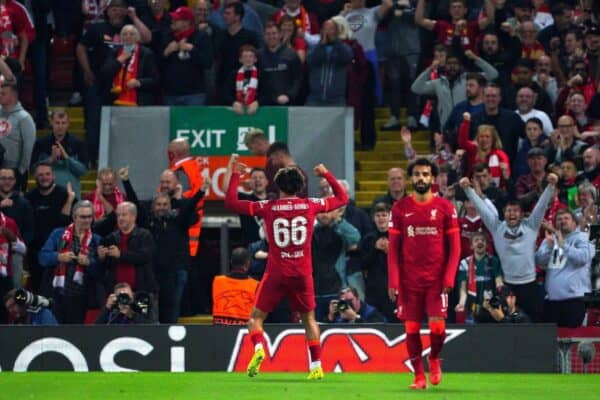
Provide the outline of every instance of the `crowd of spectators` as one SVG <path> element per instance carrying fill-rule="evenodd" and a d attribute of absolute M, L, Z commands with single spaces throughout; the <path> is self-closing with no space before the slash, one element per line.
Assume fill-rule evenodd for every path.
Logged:
<path fill-rule="evenodd" d="M 197 263 L 203 200 L 202 179 L 195 171 L 188 144 L 174 141 L 169 148 L 171 165 L 157 180 L 159 194 L 149 203 L 138 200 L 126 170 L 101 169 L 95 191 L 82 194 L 80 178 L 97 165 L 101 106 L 224 105 L 241 114 L 254 114 L 260 106 L 352 106 L 361 139 L 356 148 L 369 151 L 376 147 L 375 106 L 388 105 L 391 117 L 379 128 L 399 132 L 408 161 L 418 157 L 411 140 L 416 129 L 430 131 L 430 157 L 442 167 L 435 190 L 454 203 L 461 219 L 463 258 L 450 313 L 453 320 L 507 320 L 488 310 L 495 293 L 512 299 L 512 310 L 503 313 L 572 326 L 584 323 L 583 293 L 597 286 L 598 272 L 591 266 L 595 251 L 587 234 L 598 221 L 598 191 L 600 187 L 600 3 L 592 0 L 396 0 L 370 1 L 274 0 L 222 1 L 144 0 L 0 0 L 1 55 L 0 60 L 0 287 L 2 296 L 19 283 L 24 267 L 28 272 L 30 290 L 53 297 L 55 315 L 59 323 L 82 323 L 90 307 L 103 308 L 100 321 L 123 320 L 112 312 L 119 308 L 126 321 L 176 321 L 190 265 Z M 368 213 L 354 205 L 318 216 L 313 247 L 318 316 L 323 321 L 395 321 L 394 305 L 386 297 L 387 222 L 393 201 L 407 195 L 405 171 L 399 166 L 388 171 L 388 191 L 376 199 Z M 53 37 L 74 40 L 73 103 L 82 102 L 85 110 L 85 141 L 69 133 L 69 114 L 64 108 L 48 112 L 49 49 Z M 285 143 L 271 143 L 255 131 L 246 140 L 249 150 L 268 159 L 264 167 L 251 170 L 248 199 L 258 200 L 278 195 L 272 178 L 278 168 L 297 164 Z M 243 246 L 248 246 L 248 264 L 240 254 L 237 275 L 260 280 L 269 246 L 256 218 L 241 218 Z M 134 319 L 129 305 L 115 301 L 124 292 L 133 300 L 139 292 L 152 312 Z M 33 77 L 33 100 L 30 114 L 18 100 L 25 78 Z M 200 293 L 205 313 L 210 308 L 208 277 Z M 326 182 L 320 182 L 320 193 L 299 195 L 330 196 Z M 36 140 L 36 128 L 50 128 L 50 132 Z M 28 175 L 35 180 L 35 187 L 26 190 Z M 399 115 L 402 106 L 408 110 L 405 122 Z M 373 308 L 375 317 L 362 315 Z M 283 312 L 283 320 L 295 318 Z"/>

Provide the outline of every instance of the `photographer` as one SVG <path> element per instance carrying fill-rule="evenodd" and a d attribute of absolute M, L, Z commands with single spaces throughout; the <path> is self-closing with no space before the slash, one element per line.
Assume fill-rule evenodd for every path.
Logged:
<path fill-rule="evenodd" d="M 57 320 L 49 309 L 50 303 L 47 299 L 41 296 L 35 295 L 23 289 L 12 289 L 5 295 L 3 299 L 6 310 L 8 314 L 9 323 L 14 324 L 39 325 L 58 325 Z"/>
<path fill-rule="evenodd" d="M 152 299 L 149 293 L 143 292 L 139 292 L 134 295 L 130 285 L 124 282 L 120 282 L 115 285 L 113 293 L 108 296 L 105 306 L 94 323 L 98 325 L 121 324 L 151 324 L 156 323 L 156 317 L 154 308 L 152 306 Z"/>
<path fill-rule="evenodd" d="M 352 287 L 346 287 L 341 290 L 339 294 L 339 300 L 331 300 L 329 307 L 329 312 L 324 322 L 334 323 L 368 323 L 385 322 L 384 316 L 374 307 L 360 300 L 356 289 Z"/>
<path fill-rule="evenodd" d="M 517 299 L 514 291 L 508 287 L 504 285 L 501 296 L 495 296 L 490 299 L 485 298 L 481 307 L 486 310 L 497 323 L 529 323 L 532 321 L 529 317 L 523 310 L 516 306 L 517 302 Z"/>

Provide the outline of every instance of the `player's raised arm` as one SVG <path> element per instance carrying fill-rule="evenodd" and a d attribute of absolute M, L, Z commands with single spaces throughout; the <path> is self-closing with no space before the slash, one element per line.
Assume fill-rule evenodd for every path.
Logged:
<path fill-rule="evenodd" d="M 326 203 L 326 212 L 343 206 L 347 204 L 349 199 L 347 194 L 343 187 L 339 183 L 335 177 L 327 169 L 322 163 L 314 167 L 314 172 L 316 176 L 325 178 L 331 187 L 334 195 L 334 197 L 330 197 L 325 199 Z"/>
<path fill-rule="evenodd" d="M 239 214 L 248 215 L 253 215 L 253 208 L 252 206 L 253 202 L 245 200 L 238 200 L 238 189 L 240 176 L 245 170 L 246 166 L 238 161 L 238 155 L 233 153 L 228 164 L 227 174 L 231 176 L 226 193 L 225 202 L 225 207 Z"/>

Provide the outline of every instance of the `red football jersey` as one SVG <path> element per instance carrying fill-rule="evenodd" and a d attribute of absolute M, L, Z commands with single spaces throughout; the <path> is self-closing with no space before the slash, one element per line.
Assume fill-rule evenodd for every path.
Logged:
<path fill-rule="evenodd" d="M 389 233 L 399 236 L 399 248 L 391 254 L 397 254 L 400 282 L 401 287 L 423 288 L 435 284 L 443 285 L 448 266 L 451 242 L 448 237 L 453 234 L 458 238 L 459 229 L 456 210 L 451 202 L 438 196 L 434 196 L 428 201 L 424 203 L 417 202 L 412 194 L 399 200 L 393 205 Z M 454 252 L 458 258 L 461 248 L 456 248 Z M 453 276 L 449 287 L 453 287 Z M 460 247 L 458 239 L 455 243 Z"/>
<path fill-rule="evenodd" d="M 252 203 L 251 210 L 251 215 L 263 218 L 265 231 L 269 242 L 269 255 L 267 261 L 266 272 L 288 276 L 312 274 L 311 251 L 311 241 L 316 213 L 329 211 L 325 199 L 308 198 L 304 199 L 296 197 L 261 201 Z"/>
<path fill-rule="evenodd" d="M 327 172 L 324 176 L 332 188 L 335 196 L 322 199 L 312 198 L 299 198 L 295 197 L 253 202 L 237 199 L 237 187 L 239 180 L 239 175 L 234 173 L 231 178 L 225 201 L 226 207 L 241 214 L 256 216 L 264 219 L 264 225 L 269 244 L 266 272 L 286 276 L 312 275 L 311 244 L 314 222 L 316 214 L 333 210 L 347 204 L 348 196 L 333 175 Z"/>

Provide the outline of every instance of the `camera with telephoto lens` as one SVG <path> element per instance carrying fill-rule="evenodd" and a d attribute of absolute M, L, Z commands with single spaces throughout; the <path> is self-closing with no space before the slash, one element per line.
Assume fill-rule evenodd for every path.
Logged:
<path fill-rule="evenodd" d="M 24 289 L 18 289 L 15 293 L 14 298 L 15 304 L 26 307 L 28 311 L 33 312 L 38 312 L 42 308 L 49 308 L 52 304 L 52 300 L 42 296 L 34 294 Z"/>
<path fill-rule="evenodd" d="M 341 313 L 345 311 L 349 308 L 353 308 L 352 307 L 349 301 L 345 300 L 339 300 L 336 304 L 336 312 Z"/>
<path fill-rule="evenodd" d="M 116 300 L 113 309 L 117 309 L 120 305 L 130 306 L 133 311 L 144 315 L 148 315 L 151 303 L 151 299 L 149 293 L 143 291 L 135 293 L 135 299 L 133 299 L 126 293 L 120 293 L 116 296 Z"/>

